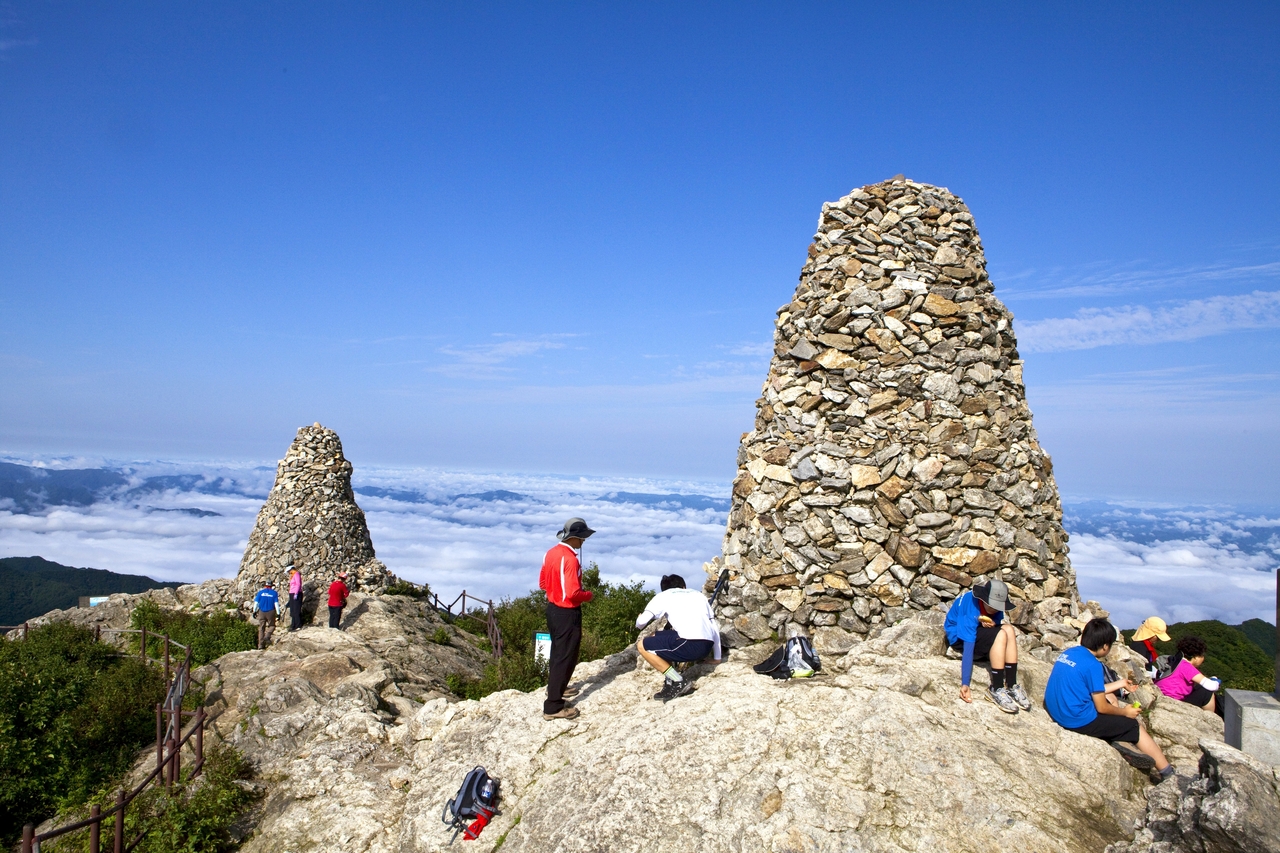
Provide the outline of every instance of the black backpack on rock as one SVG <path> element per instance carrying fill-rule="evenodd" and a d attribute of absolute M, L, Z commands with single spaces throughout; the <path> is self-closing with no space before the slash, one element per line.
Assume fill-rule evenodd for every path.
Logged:
<path fill-rule="evenodd" d="M 789 639 L 767 659 L 753 668 L 756 673 L 768 675 L 775 679 L 784 680 L 795 677 L 807 677 L 821 670 L 820 659 L 807 637 L 796 636 Z"/>
<path fill-rule="evenodd" d="M 499 781 L 489 775 L 483 767 L 477 766 L 466 775 L 456 796 L 446 802 L 441 821 L 454 830 L 454 839 L 465 830 L 467 840 L 474 840 L 492 817 L 497 814 L 496 807 L 499 794 Z M 467 821 L 477 821 L 471 827 L 467 827 Z"/>

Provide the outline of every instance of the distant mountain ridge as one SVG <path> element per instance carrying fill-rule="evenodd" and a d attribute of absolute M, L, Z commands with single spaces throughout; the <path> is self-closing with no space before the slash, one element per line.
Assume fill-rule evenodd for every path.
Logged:
<path fill-rule="evenodd" d="M 77 606 L 80 596 L 103 596 L 115 593 L 139 593 L 156 588 L 180 586 L 175 582 L 161 582 L 145 576 L 122 574 L 100 569 L 70 567 L 37 556 L 0 558 L 0 625 L 15 625 L 53 610 Z"/>

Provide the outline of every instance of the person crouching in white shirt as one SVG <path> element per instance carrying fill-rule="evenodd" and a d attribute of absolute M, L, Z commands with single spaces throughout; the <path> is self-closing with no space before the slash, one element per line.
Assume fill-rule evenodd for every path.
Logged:
<path fill-rule="evenodd" d="M 657 671 L 664 675 L 664 686 L 653 698 L 665 702 L 693 691 L 693 683 L 678 672 L 673 664 L 700 661 L 712 654 L 717 662 L 721 657 L 720 635 L 712 610 L 706 598 L 698 591 L 686 589 L 684 579 L 678 575 L 666 575 L 661 580 L 659 593 L 652 598 L 636 621 L 636 628 L 642 628 L 655 619 L 666 615 L 669 627 L 637 641 L 638 653 Z"/>

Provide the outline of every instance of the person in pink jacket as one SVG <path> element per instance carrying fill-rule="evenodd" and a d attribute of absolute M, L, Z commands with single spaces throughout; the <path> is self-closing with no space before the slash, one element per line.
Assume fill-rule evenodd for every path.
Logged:
<path fill-rule="evenodd" d="M 1200 637 L 1188 635 L 1177 640 L 1177 653 L 1174 658 L 1175 664 L 1170 674 L 1156 682 L 1156 687 L 1167 697 L 1200 707 L 1222 717 L 1223 711 L 1221 704 L 1216 701 L 1216 694 L 1221 684 L 1217 679 L 1204 676 L 1197 667 L 1203 665 L 1208 646 Z"/>
<path fill-rule="evenodd" d="M 290 632 L 299 630 L 302 626 L 302 607 L 303 581 L 300 571 L 291 565 L 289 568 L 288 603 L 291 619 Z"/>

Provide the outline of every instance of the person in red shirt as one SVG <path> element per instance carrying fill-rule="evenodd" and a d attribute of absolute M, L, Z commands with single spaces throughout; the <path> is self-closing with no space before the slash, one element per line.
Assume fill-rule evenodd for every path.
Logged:
<path fill-rule="evenodd" d="M 551 642 L 547 696 L 544 702 L 544 719 L 573 719 L 579 715 L 578 709 L 565 703 L 565 699 L 577 695 L 578 689 L 569 687 L 569 683 L 578 660 L 581 642 L 582 622 L 580 606 L 592 599 L 592 592 L 581 587 L 581 564 L 578 551 L 585 540 L 594 533 L 582 518 L 570 518 L 556 535 L 560 542 L 547 552 L 541 569 L 539 586 L 547 595 L 547 621 Z"/>
<path fill-rule="evenodd" d="M 341 616 L 350 592 L 344 581 L 348 576 L 346 572 L 340 572 L 334 582 L 330 585 L 328 594 L 329 628 L 340 629 Z"/>

